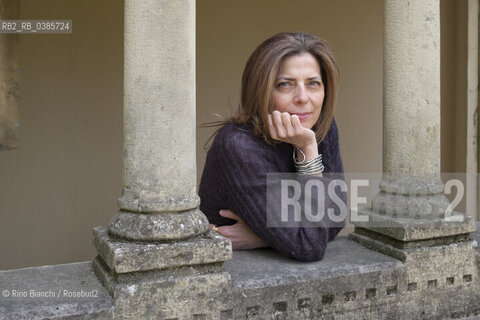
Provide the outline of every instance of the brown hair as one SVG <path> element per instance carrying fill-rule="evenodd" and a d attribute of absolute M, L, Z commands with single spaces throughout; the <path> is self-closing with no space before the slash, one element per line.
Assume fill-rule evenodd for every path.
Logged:
<path fill-rule="evenodd" d="M 273 107 L 273 101 L 272 94 L 276 77 L 281 64 L 286 57 L 308 52 L 315 57 L 320 67 L 322 80 L 325 87 L 325 96 L 320 116 L 313 128 L 318 142 L 322 141 L 326 135 L 331 125 L 336 98 L 338 75 L 338 68 L 332 53 L 325 41 L 305 32 L 283 32 L 271 37 L 258 46 L 249 58 L 243 73 L 241 92 L 241 101 L 237 109 L 231 117 L 225 121 L 210 122 L 201 127 L 209 127 L 232 123 L 248 125 L 252 127 L 255 134 L 261 137 L 269 144 L 273 144 L 278 141 L 273 140 L 269 134 L 267 117 L 269 112 Z"/>

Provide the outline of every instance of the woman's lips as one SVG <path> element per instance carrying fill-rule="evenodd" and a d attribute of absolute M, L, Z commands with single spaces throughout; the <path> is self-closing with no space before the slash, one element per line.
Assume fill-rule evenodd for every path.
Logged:
<path fill-rule="evenodd" d="M 310 118 L 311 113 L 293 113 L 290 115 L 297 115 L 300 120 L 303 120 L 308 118 L 309 116 Z"/>

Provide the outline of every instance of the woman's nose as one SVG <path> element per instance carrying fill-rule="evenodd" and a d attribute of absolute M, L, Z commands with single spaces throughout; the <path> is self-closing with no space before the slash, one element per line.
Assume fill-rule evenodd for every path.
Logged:
<path fill-rule="evenodd" d="M 306 90 L 304 86 L 303 85 L 299 85 L 298 87 L 297 85 L 295 100 L 294 98 L 295 103 L 304 104 L 308 102 L 308 98 Z"/>

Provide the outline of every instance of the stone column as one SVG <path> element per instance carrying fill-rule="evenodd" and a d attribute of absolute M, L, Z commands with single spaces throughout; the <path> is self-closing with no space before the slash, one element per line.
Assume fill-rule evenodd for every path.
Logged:
<path fill-rule="evenodd" d="M 123 192 L 118 201 L 120 210 L 111 220 L 107 228 L 94 227 L 94 244 L 99 254 L 94 261 L 94 269 L 116 300 L 116 316 L 123 319 L 138 318 L 140 314 L 143 319 L 183 318 L 190 314 L 206 312 L 207 304 L 198 294 L 209 300 L 228 288 L 230 277 L 223 269 L 223 262 L 232 257 L 231 241 L 208 229 L 208 221 L 203 213 L 198 209 L 199 201 L 196 190 L 195 105 L 195 0 L 125 0 L 124 75 L 124 141 Z"/>
<path fill-rule="evenodd" d="M 368 246 L 406 261 L 412 249 L 428 245 L 454 243 L 468 238 L 468 233 L 476 230 L 472 217 L 456 213 L 446 213 L 449 203 L 443 192 L 443 184 L 440 178 L 440 7 L 439 0 L 408 1 L 404 0 L 384 0 L 384 89 L 383 154 L 383 178 L 379 185 L 380 193 L 373 199 L 371 208 L 357 210 L 369 221 L 351 221 L 356 227 L 351 238 Z"/>
<path fill-rule="evenodd" d="M 113 234 L 134 240 L 162 240 L 188 238 L 204 233 L 208 230 L 208 222 L 205 216 L 198 210 L 199 198 L 196 193 L 196 173 L 195 80 L 195 8 L 191 1 L 150 1 L 125 1 L 124 74 L 124 140 L 123 193 L 118 202 L 121 211 L 112 220 L 109 225 L 109 231 Z"/>
<path fill-rule="evenodd" d="M 0 34 L 0 150 L 9 149 L 13 149 L 17 147 L 19 131 L 19 123 L 18 106 L 20 98 L 19 85 L 20 81 L 19 50 L 19 36 L 15 34 Z M 5 20 L 14 20 L 19 19 L 20 5 L 19 1 L 15 0 L 0 0 L 0 19 Z"/>
<path fill-rule="evenodd" d="M 449 203 L 443 194 L 443 184 L 440 178 L 440 23 L 439 0 L 419 1 L 393 1 L 384 1 L 384 80 L 383 95 L 384 99 L 383 148 L 383 178 L 379 186 L 381 191 L 372 204 L 375 211 L 394 216 L 434 217 L 443 215 Z"/>

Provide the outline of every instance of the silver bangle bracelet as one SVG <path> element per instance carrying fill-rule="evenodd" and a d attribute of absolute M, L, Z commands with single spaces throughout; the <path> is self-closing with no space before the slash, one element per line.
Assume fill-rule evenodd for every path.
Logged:
<path fill-rule="evenodd" d="M 299 165 L 304 164 L 306 160 L 306 156 L 304 152 L 300 149 L 298 149 L 294 147 L 293 150 L 293 160 L 295 164 L 295 165 Z M 297 161 L 296 156 L 296 150 L 298 150 L 303 157 L 303 160 L 299 162 Z"/>
<path fill-rule="evenodd" d="M 293 158 L 295 165 L 297 173 L 301 174 L 302 175 L 316 175 L 324 172 L 324 166 L 322 162 L 322 155 L 320 154 L 316 157 L 308 161 L 306 161 L 306 156 L 304 152 L 302 150 L 294 148 L 293 153 Z M 296 150 L 298 150 L 301 155 L 302 153 L 303 159 L 303 160 L 299 162 L 296 158 Z"/>

